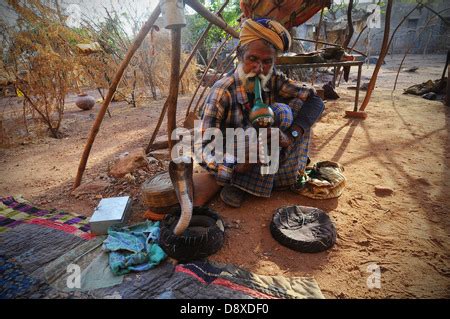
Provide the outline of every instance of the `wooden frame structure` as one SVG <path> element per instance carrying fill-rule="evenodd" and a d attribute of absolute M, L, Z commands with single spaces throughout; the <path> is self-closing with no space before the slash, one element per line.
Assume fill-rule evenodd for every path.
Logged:
<path fill-rule="evenodd" d="M 181 29 L 181 26 L 172 28 L 171 33 L 172 56 L 171 61 L 172 65 L 170 79 L 169 94 L 162 110 L 159 121 L 148 146 L 147 151 L 154 140 L 164 117 L 165 111 L 167 110 L 168 121 L 167 122 L 168 132 L 172 132 L 176 125 L 176 109 L 178 97 L 179 81 L 190 61 L 206 35 L 211 25 L 215 25 L 222 29 L 234 38 L 239 38 L 239 34 L 221 18 L 212 13 L 197 0 L 185 0 L 185 3 L 192 8 L 210 23 L 203 35 L 199 39 L 180 76 Z M 109 105 L 116 91 L 118 85 L 131 59 L 141 44 L 161 13 L 160 4 L 158 4 L 149 18 L 142 27 L 126 54 L 114 76 L 99 112 L 91 129 L 81 157 L 74 183 L 73 189 L 77 188 L 81 183 L 82 177 L 85 170 L 88 158 L 93 144 Z M 357 113 L 365 113 L 363 112 L 369 101 L 375 85 L 377 74 L 389 46 L 388 40 L 389 36 L 390 15 L 392 7 L 393 0 L 388 0 L 385 25 L 385 32 L 379 60 L 376 66 L 365 97 L 359 112 L 347 112 L 359 117 Z M 224 9 L 229 0 L 226 0 L 219 12 Z M 171 150 L 173 145 L 169 137 L 169 149 Z M 347 13 L 351 16 L 351 12 Z"/>
<path fill-rule="evenodd" d="M 114 76 L 105 99 L 93 125 L 86 143 L 84 149 L 79 165 L 73 187 L 73 190 L 80 185 L 93 144 L 109 105 L 126 68 L 134 54 L 141 44 L 161 13 L 160 4 L 158 4 L 149 18 L 139 32 L 131 46 L 128 50 L 124 59 L 120 65 Z M 170 80 L 169 95 L 166 102 L 167 106 L 168 120 L 168 132 L 172 132 L 176 125 L 176 108 L 178 97 L 178 91 L 180 75 L 181 30 L 181 27 L 177 27 L 171 30 L 172 56 L 172 64 Z M 238 32 L 232 28 L 222 19 L 212 13 L 196 0 L 184 0 L 187 4 L 211 23 L 221 28 L 235 38 L 239 37 Z M 169 148 L 173 147 L 169 138 Z"/>

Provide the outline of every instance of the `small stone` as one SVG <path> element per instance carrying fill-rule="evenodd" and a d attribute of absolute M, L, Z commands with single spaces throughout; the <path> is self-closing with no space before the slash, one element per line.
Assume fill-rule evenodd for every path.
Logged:
<path fill-rule="evenodd" d="M 97 194 L 103 191 L 111 185 L 110 183 L 103 181 L 94 181 L 96 182 L 91 182 L 85 183 L 76 188 L 72 193 L 72 194 L 78 198 L 79 196 L 87 194 L 93 194 L 93 193 Z"/>
<path fill-rule="evenodd" d="M 118 155 L 119 160 L 120 159 L 124 158 L 129 155 L 129 152 L 125 152 Z"/>
<path fill-rule="evenodd" d="M 157 164 L 159 162 L 158 159 L 155 158 L 151 156 L 148 156 L 147 159 L 148 163 L 151 164 Z"/>
<path fill-rule="evenodd" d="M 421 177 L 423 178 L 417 178 L 416 181 L 418 183 L 429 186 L 432 184 L 428 181 L 428 179 Z"/>
<path fill-rule="evenodd" d="M 146 159 L 144 150 L 140 148 L 133 151 L 126 156 L 119 159 L 112 167 L 109 172 L 112 177 L 119 178 L 124 177 L 125 175 L 134 171 L 140 168 L 147 167 L 148 163 Z M 125 154 L 124 152 L 121 156 Z"/>
<path fill-rule="evenodd" d="M 375 186 L 375 194 L 378 196 L 389 196 L 393 194 L 394 190 L 391 188 L 384 186 Z"/>

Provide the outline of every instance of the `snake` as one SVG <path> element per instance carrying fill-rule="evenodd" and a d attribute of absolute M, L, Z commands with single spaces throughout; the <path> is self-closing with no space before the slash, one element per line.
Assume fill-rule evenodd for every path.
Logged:
<path fill-rule="evenodd" d="M 173 160 L 169 164 L 169 174 L 179 202 L 181 207 L 181 215 L 174 229 L 174 234 L 178 236 L 182 235 L 189 225 L 192 217 L 193 207 L 193 193 L 194 189 L 193 184 L 193 164 L 191 159 L 187 157 L 179 157 Z"/>

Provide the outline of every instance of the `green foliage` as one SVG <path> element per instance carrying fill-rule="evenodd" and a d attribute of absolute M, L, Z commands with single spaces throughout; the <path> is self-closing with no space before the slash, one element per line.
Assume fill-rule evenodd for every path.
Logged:
<path fill-rule="evenodd" d="M 187 25 L 185 40 L 187 42 L 193 46 L 206 28 L 210 23 L 199 14 L 186 15 Z M 222 18 L 232 27 L 238 27 L 238 19 L 241 13 L 239 5 L 239 0 L 231 0 L 225 9 L 221 13 Z M 215 26 L 213 26 L 210 30 L 203 44 L 203 50 L 209 50 L 216 44 L 223 41 L 227 36 L 226 32 Z M 222 5 L 223 1 L 213 0 L 208 8 L 211 12 L 217 12 Z"/>

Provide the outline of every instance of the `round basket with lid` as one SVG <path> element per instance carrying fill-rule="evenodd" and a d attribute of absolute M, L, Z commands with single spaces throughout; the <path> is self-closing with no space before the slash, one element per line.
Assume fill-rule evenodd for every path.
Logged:
<path fill-rule="evenodd" d="M 168 172 L 161 172 L 148 179 L 143 183 L 141 187 L 142 199 L 142 203 L 147 206 L 155 212 L 162 211 L 169 209 L 174 206 L 178 204 L 178 200 L 173 186 Z"/>

